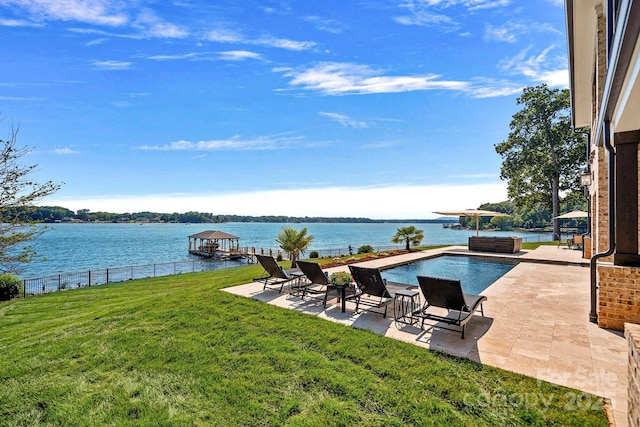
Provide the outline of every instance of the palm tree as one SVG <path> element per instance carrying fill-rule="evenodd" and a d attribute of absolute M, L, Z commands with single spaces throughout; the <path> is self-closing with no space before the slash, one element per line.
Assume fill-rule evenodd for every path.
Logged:
<path fill-rule="evenodd" d="M 299 259 L 300 255 L 306 251 L 314 237 L 313 235 L 307 235 L 307 229 L 306 227 L 298 231 L 288 226 L 283 226 L 280 231 L 276 240 L 282 250 L 288 254 L 292 262 L 292 268 L 295 267 L 297 259 Z"/>
<path fill-rule="evenodd" d="M 398 228 L 396 233 L 390 241 L 397 244 L 401 243 L 405 243 L 407 251 L 410 251 L 410 244 L 413 244 L 415 246 L 419 245 L 424 238 L 423 230 L 416 229 L 414 225 L 405 227 Z"/>

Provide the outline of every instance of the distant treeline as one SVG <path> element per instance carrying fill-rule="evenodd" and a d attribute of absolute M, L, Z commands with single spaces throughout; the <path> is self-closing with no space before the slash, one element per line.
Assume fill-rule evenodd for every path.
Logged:
<path fill-rule="evenodd" d="M 53 206 L 45 206 L 41 207 L 31 207 L 21 212 L 32 220 L 46 223 L 79 221 L 86 222 L 153 222 L 172 223 L 216 223 L 239 222 L 278 223 L 396 223 L 437 223 L 456 222 L 454 218 L 438 219 L 405 219 L 377 220 L 360 217 L 320 217 L 266 216 L 226 215 L 200 212 L 172 213 L 143 212 L 129 213 L 92 212 L 87 209 L 82 209 L 76 212 L 63 207 Z"/>
<path fill-rule="evenodd" d="M 174 223 L 217 223 L 240 222 L 277 223 L 451 223 L 460 222 L 463 227 L 475 228 L 475 219 L 463 217 L 458 218 L 420 219 L 391 219 L 379 220 L 361 217 L 325 217 L 265 216 L 228 215 L 199 212 L 173 213 L 142 212 L 128 213 L 91 212 L 87 209 L 82 209 L 76 212 L 63 207 L 53 206 L 23 208 L 22 210 L 12 210 L 11 215 L 18 213 L 26 216 L 32 220 L 49 223 L 54 222 L 80 221 L 85 222 L 151 222 Z M 480 217 L 480 228 L 487 228 L 507 230 L 514 228 L 524 228 L 529 229 L 545 227 L 551 224 L 553 216 L 549 210 L 539 206 L 532 208 L 517 208 L 510 202 L 506 202 L 482 204 L 479 208 L 508 214 L 510 216 L 498 217 Z M 581 205 L 563 206 L 561 212 L 567 212 L 573 210 L 586 210 L 586 202 Z M 570 222 L 575 225 L 575 221 L 566 221 L 565 226 Z M 9 214 L 5 210 L 4 215 Z"/>

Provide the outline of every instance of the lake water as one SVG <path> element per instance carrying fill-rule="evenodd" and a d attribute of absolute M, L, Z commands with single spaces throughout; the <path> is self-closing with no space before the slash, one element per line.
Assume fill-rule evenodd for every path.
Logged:
<path fill-rule="evenodd" d="M 483 258 L 462 256 L 440 256 L 435 258 L 426 259 L 384 270 L 382 276 L 390 281 L 418 285 L 417 276 L 428 276 L 449 279 L 460 280 L 464 293 L 479 294 L 514 267 L 519 261 L 509 260 L 487 259 Z"/>
<path fill-rule="evenodd" d="M 126 266 L 182 261 L 197 258 L 188 254 L 188 236 L 206 230 L 219 230 L 238 236 L 240 247 L 251 247 L 277 250 L 275 239 L 283 224 L 298 230 L 307 226 L 308 233 L 315 236 L 309 250 L 316 250 L 322 253 L 348 253 L 348 245 L 352 246 L 355 253 L 361 245 L 371 245 L 376 250 L 387 250 L 391 248 L 402 248 L 402 245 L 394 245 L 389 241 L 398 228 L 411 225 L 423 230 L 425 237 L 421 245 L 466 244 L 469 236 L 475 234 L 475 230 L 454 230 L 443 228 L 442 224 L 388 223 L 320 223 L 298 224 L 264 223 L 184 224 L 159 224 L 73 223 L 53 224 L 31 244 L 40 258 L 44 257 L 47 261 L 37 260 L 28 265 L 20 276 L 24 278 L 38 277 L 56 274 Z M 482 235 L 519 236 L 525 241 L 551 241 L 551 233 L 481 232 Z"/>

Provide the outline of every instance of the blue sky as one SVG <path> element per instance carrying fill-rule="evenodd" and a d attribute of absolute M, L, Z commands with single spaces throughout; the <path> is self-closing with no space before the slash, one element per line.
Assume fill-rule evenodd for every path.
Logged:
<path fill-rule="evenodd" d="M 241 1 L 167 0 L 0 0 L 0 55 L 3 59 L 0 75 L 0 137 L 5 139 L 12 127 L 19 127 L 18 144 L 36 147 L 24 162 L 38 164 L 35 178 L 63 183 L 62 189 L 42 203 L 92 211 L 131 212 L 143 211 L 182 212 L 193 210 L 223 214 L 321 216 L 361 216 L 373 218 L 432 218 L 434 210 L 474 208 L 482 203 L 506 200 L 506 182 L 499 179 L 501 161 L 493 146 L 506 139 L 522 88 L 544 83 L 563 89 L 569 83 L 562 0 L 384 0 L 343 1 L 245 0 Z"/>

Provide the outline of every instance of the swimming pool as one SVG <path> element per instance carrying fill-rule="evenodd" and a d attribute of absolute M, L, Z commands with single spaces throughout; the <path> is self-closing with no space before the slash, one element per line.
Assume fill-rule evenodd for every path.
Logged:
<path fill-rule="evenodd" d="M 388 269 L 382 270 L 382 277 L 390 281 L 418 285 L 417 276 L 429 276 L 460 280 L 465 293 L 478 294 L 518 264 L 518 260 L 495 258 L 489 258 L 444 255 L 433 258 L 426 259 Z"/>

